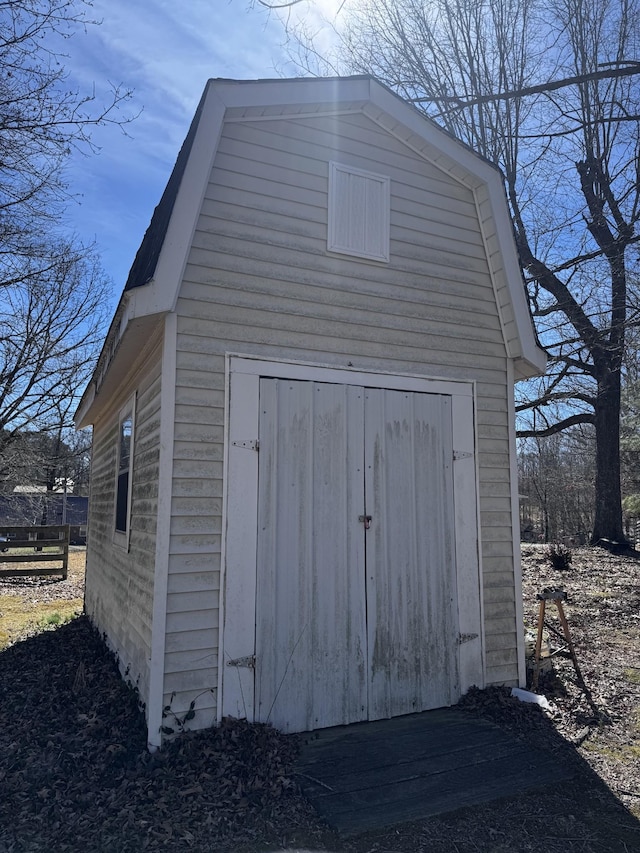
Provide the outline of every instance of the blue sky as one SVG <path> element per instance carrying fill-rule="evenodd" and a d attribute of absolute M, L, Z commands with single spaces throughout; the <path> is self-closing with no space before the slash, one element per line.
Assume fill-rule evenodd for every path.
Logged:
<path fill-rule="evenodd" d="M 116 127 L 97 128 L 92 138 L 100 150 L 96 156 L 73 155 L 67 171 L 70 190 L 76 200 L 69 205 L 67 223 L 84 241 L 95 241 L 105 269 L 114 282 L 114 306 L 124 284 L 130 266 L 166 182 L 206 82 L 211 76 L 247 79 L 296 75 L 284 48 L 284 30 L 276 14 L 250 7 L 250 0 L 139 0 L 94 0 L 92 15 L 102 24 L 77 33 L 65 45 L 70 83 L 86 93 L 95 89 L 97 100 L 106 99 L 110 82 L 134 89 L 134 96 L 123 112 L 140 115 L 127 127 L 126 136 Z M 331 15 L 340 6 L 340 0 L 307 0 L 296 12 L 310 16 L 322 11 Z"/>

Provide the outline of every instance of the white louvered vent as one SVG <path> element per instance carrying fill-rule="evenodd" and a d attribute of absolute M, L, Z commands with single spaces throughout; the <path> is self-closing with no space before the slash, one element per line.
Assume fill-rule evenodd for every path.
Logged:
<path fill-rule="evenodd" d="M 390 202 L 390 178 L 330 161 L 329 171 L 328 250 L 385 262 L 389 261 Z"/>

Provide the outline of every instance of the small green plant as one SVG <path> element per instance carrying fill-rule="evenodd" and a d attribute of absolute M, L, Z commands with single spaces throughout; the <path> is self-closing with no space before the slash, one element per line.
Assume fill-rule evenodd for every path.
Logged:
<path fill-rule="evenodd" d="M 622 501 L 622 506 L 625 516 L 629 518 L 635 518 L 640 517 L 640 494 L 635 494 L 627 495 Z"/>
<path fill-rule="evenodd" d="M 561 544 L 551 544 L 546 550 L 546 556 L 552 567 L 557 570 L 561 571 L 565 571 L 571 568 L 572 558 L 572 551 Z"/>
<path fill-rule="evenodd" d="M 38 624 L 44 628 L 53 628 L 67 623 L 77 616 L 77 612 L 60 612 L 56 610 L 43 616 Z"/>
<path fill-rule="evenodd" d="M 633 684 L 640 684 L 640 668 L 636 667 L 629 667 L 624 670 L 624 675 L 627 680 L 628 681 Z"/>
<path fill-rule="evenodd" d="M 186 723 L 193 719 L 196 714 L 195 705 L 198 698 L 208 692 L 214 693 L 213 688 L 200 692 L 191 702 L 187 711 L 181 717 L 172 710 L 171 705 L 175 696 L 175 692 L 172 693 L 168 704 L 163 708 L 162 715 L 163 719 L 169 718 L 173 725 L 162 725 L 159 730 L 165 735 L 171 735 L 185 731 L 185 727 Z"/>

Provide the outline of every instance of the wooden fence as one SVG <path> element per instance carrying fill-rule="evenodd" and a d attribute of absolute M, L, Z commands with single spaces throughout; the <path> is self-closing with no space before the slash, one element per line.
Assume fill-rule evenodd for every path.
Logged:
<path fill-rule="evenodd" d="M 20 527 L 10 526 L 0 527 L 0 578 L 25 576 L 61 574 L 63 579 L 67 579 L 68 555 L 70 532 L 69 525 L 57 525 L 55 526 L 36 526 Z M 3 564 L 40 563 L 59 563 L 60 566 L 30 566 L 23 568 L 3 568 Z"/>

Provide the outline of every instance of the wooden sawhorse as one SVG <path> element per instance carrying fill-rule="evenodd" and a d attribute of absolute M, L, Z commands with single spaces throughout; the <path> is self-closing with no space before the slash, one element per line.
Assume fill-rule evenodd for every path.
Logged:
<path fill-rule="evenodd" d="M 556 606 L 568 650 L 581 687 L 585 688 L 585 683 L 578 664 L 574 646 L 563 607 L 562 602 L 567 600 L 567 592 L 561 589 L 551 588 L 545 588 L 542 592 L 537 594 L 537 599 L 540 603 L 538 621 L 537 635 L 534 658 L 534 666 L 532 684 L 532 691 L 537 692 L 540 667 L 540 658 L 546 606 L 547 601 L 552 601 Z"/>

